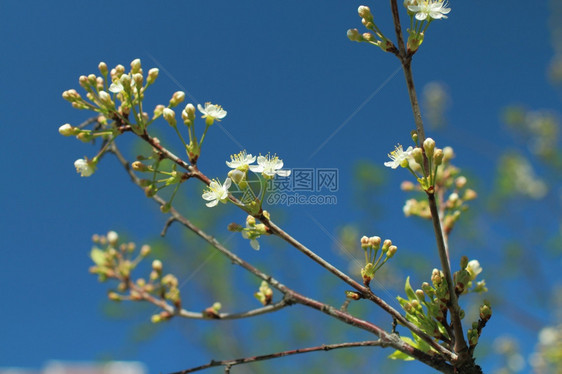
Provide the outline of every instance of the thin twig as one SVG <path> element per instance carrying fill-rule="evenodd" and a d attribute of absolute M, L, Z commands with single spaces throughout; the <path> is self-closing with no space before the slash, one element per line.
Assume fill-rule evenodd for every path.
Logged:
<path fill-rule="evenodd" d="M 443 272 L 449 288 L 449 294 L 448 307 L 450 311 L 451 321 L 455 335 L 454 338 L 455 344 L 454 349 L 456 353 L 460 355 L 459 360 L 462 362 L 467 360 L 468 348 L 464 336 L 462 325 L 460 318 L 460 309 L 452 278 L 448 255 L 437 206 L 434 191 L 429 191 L 427 194 L 437 245 L 438 252 Z M 419 144 L 423 144 L 425 137 L 423 122 L 415 88 L 411 65 L 412 56 L 407 54 L 403 41 L 398 10 L 397 0 L 391 0 L 391 5 L 395 28 L 401 53 L 400 59 L 402 64 L 417 131 Z M 424 151 L 423 155 L 424 163 L 424 173 L 429 173 L 427 158 Z"/>
<path fill-rule="evenodd" d="M 230 368 L 236 365 L 249 363 L 272 359 L 285 357 L 294 355 L 319 351 L 328 351 L 336 349 L 373 346 L 384 346 L 384 343 L 380 339 L 375 341 L 367 341 L 326 345 L 290 350 L 257 356 L 228 360 L 219 361 L 211 360 L 210 363 L 193 368 L 171 373 L 172 374 L 186 374 L 207 369 L 212 367 L 223 366 Z"/>
<path fill-rule="evenodd" d="M 285 286 L 273 278 L 243 260 L 227 249 L 214 238 L 192 223 L 172 207 L 169 211 L 170 215 L 183 225 L 205 240 L 236 264 L 263 280 L 282 293 L 289 302 L 295 302 L 320 311 L 350 325 L 372 332 L 388 345 L 444 373 L 452 373 L 450 365 L 442 358 L 419 350 L 406 343 L 394 334 L 389 334 L 381 328 L 374 324 L 356 317 L 324 303 L 308 298 Z M 131 169 L 128 162 L 113 143 L 110 149 L 116 156 L 128 173 L 133 182 L 142 188 L 140 180 Z M 445 355 L 449 361 L 456 356 L 431 340 L 427 342 L 433 346 L 437 345 L 436 350 Z M 151 198 L 161 205 L 165 204 L 164 200 L 156 194 Z M 368 299 L 377 298 L 369 289 L 359 285 L 369 295 Z M 412 324 L 414 332 L 420 331 L 420 336 L 428 336 Z M 410 323 L 398 314 L 400 321 L 404 320 L 409 326 Z"/>

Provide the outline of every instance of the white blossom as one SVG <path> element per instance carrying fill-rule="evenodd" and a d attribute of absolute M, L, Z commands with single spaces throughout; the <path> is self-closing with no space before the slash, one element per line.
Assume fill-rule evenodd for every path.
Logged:
<path fill-rule="evenodd" d="M 231 185 L 231 179 L 227 178 L 222 186 L 218 180 L 211 181 L 206 191 L 202 195 L 202 199 L 209 201 L 206 204 L 207 207 L 213 207 L 217 205 L 219 201 L 225 204 L 228 198 L 228 191 Z"/>
<path fill-rule="evenodd" d="M 255 173 L 262 173 L 263 176 L 268 179 L 271 179 L 278 175 L 282 177 L 286 177 L 291 174 L 291 170 L 280 170 L 283 166 L 283 161 L 276 156 L 270 156 L 269 154 L 266 156 L 259 156 L 257 159 L 258 165 L 251 165 L 250 170 Z"/>
<path fill-rule="evenodd" d="M 74 166 L 75 166 L 77 172 L 81 174 L 81 177 L 88 177 L 92 175 L 95 171 L 96 167 L 96 165 L 94 162 L 85 160 L 86 159 L 79 159 L 74 162 Z"/>
<path fill-rule="evenodd" d="M 222 119 L 227 115 L 227 111 L 226 111 L 219 105 L 209 103 L 211 102 L 206 102 L 204 107 L 200 105 L 202 104 L 198 104 L 197 109 L 203 114 L 202 118 L 208 118 L 211 120 L 215 120 L 215 119 L 220 121 Z"/>
<path fill-rule="evenodd" d="M 413 150 L 414 149 L 410 146 L 405 152 L 400 144 L 395 147 L 395 150 L 388 154 L 388 156 L 391 160 L 392 161 L 385 162 L 384 165 L 393 169 L 395 169 L 406 159 L 410 156 Z"/>
<path fill-rule="evenodd" d="M 245 171 L 249 170 L 249 165 L 255 162 L 256 157 L 246 153 L 245 150 L 238 154 L 230 156 L 232 161 L 226 161 L 226 165 L 231 168 L 240 170 Z"/>
<path fill-rule="evenodd" d="M 470 275 L 470 279 L 473 280 L 482 272 L 482 269 L 480 265 L 478 260 L 470 260 L 466 268 L 466 270 Z"/>
<path fill-rule="evenodd" d="M 421 21 L 427 20 L 428 16 L 431 20 L 436 19 L 447 18 L 446 14 L 448 14 L 451 9 L 446 7 L 448 4 L 446 0 L 424 0 L 422 1 L 417 1 L 417 5 L 407 5 L 408 10 L 415 13 L 415 18 Z"/>

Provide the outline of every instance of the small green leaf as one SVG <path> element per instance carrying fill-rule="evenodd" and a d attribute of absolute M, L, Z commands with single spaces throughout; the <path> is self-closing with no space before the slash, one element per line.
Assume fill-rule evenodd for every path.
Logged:
<path fill-rule="evenodd" d="M 387 357 L 394 360 L 412 361 L 414 358 L 400 351 L 397 350 Z"/>
<path fill-rule="evenodd" d="M 405 289 L 406 295 L 407 295 L 409 300 L 417 300 L 417 298 L 413 289 L 410 284 L 410 280 L 409 282 L 410 277 L 408 275 L 405 285 Z"/>
<path fill-rule="evenodd" d="M 99 266 L 104 266 L 106 263 L 106 253 L 102 250 L 98 248 L 94 247 L 90 252 L 90 256 L 94 263 Z"/>

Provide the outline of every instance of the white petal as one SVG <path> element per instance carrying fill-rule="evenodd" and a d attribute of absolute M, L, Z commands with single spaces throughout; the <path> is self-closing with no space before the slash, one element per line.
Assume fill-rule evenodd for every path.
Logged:
<path fill-rule="evenodd" d="M 216 200 L 216 198 L 217 198 L 215 193 L 208 191 L 210 192 L 205 192 L 202 196 L 203 199 L 208 201 L 211 200 Z"/>
<path fill-rule="evenodd" d="M 223 186 L 223 187 L 226 192 L 230 188 L 232 181 L 230 178 L 227 178 L 224 183 Z"/>
<path fill-rule="evenodd" d="M 260 249 L 260 245 L 258 241 L 256 239 L 252 239 L 250 242 L 251 247 L 256 250 L 259 250 Z"/>
<path fill-rule="evenodd" d="M 213 207 L 217 205 L 218 204 L 218 200 L 213 200 L 215 201 L 212 201 L 208 203 L 206 203 L 206 206 L 209 207 Z"/>
<path fill-rule="evenodd" d="M 287 177 L 291 174 L 291 170 L 279 170 L 275 173 L 278 173 L 276 174 L 282 177 Z"/>

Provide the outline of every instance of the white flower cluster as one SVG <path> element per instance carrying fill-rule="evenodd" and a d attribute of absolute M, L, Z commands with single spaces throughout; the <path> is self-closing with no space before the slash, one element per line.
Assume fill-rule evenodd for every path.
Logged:
<path fill-rule="evenodd" d="M 291 174 L 291 170 L 282 170 L 283 165 L 283 161 L 276 156 L 269 155 L 256 157 L 243 151 L 238 154 L 231 156 L 231 161 L 226 161 L 226 165 L 233 169 L 229 174 L 229 176 L 222 185 L 217 181 L 212 181 L 201 197 L 209 202 L 205 204 L 209 207 L 213 207 L 217 205 L 219 201 L 225 204 L 228 199 L 228 192 L 233 180 L 237 185 L 246 180 L 246 174 L 249 170 L 255 173 L 261 173 L 265 179 L 272 179 L 277 175 L 281 177 L 286 177 Z M 257 165 L 251 165 L 257 160 Z"/>
<path fill-rule="evenodd" d="M 446 0 L 405 0 L 404 5 L 411 13 L 415 14 L 415 18 L 420 21 L 423 21 L 429 18 L 429 21 L 436 19 L 447 18 L 446 14 L 448 14 L 451 9 L 446 7 L 448 4 Z"/>

